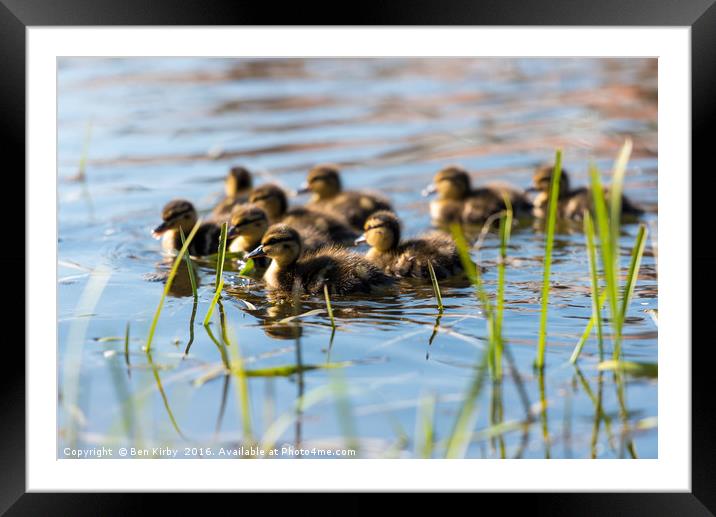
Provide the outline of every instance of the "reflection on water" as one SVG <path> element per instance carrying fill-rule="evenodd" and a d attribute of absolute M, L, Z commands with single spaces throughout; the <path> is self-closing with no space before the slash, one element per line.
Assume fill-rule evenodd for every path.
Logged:
<path fill-rule="evenodd" d="M 507 254 L 504 330 L 507 341 L 501 378 L 474 379 L 488 340 L 485 319 L 472 287 L 460 281 L 442 283 L 443 313 L 438 311 L 431 285 L 402 282 L 397 296 L 333 298 L 334 329 L 323 298 L 273 299 L 256 282 L 239 276 L 237 264 L 225 268 L 225 289 L 208 326 L 202 324 L 214 293 L 215 274 L 211 260 L 194 261 L 199 294 L 194 298 L 186 263 L 180 265 L 160 316 L 150 355 L 143 348 L 170 266 L 149 234 L 163 205 L 171 198 L 189 198 L 205 215 L 222 194 L 222 178 L 230 166 L 242 163 L 257 174 L 256 183 L 271 181 L 296 190 L 311 165 L 327 161 L 341 163 L 346 187 L 378 190 L 391 197 L 409 237 L 430 228 L 428 204 L 419 191 L 443 165 L 458 163 L 470 170 L 474 184 L 498 180 L 529 187 L 534 166 L 552 160 L 555 147 L 561 147 L 575 186 L 586 184 L 589 161 L 608 171 L 625 136 L 633 137 L 634 151 L 626 181 L 626 194 L 644 207 L 652 238 L 648 244 L 622 337 L 625 360 L 656 363 L 658 294 L 656 271 L 657 173 L 656 60 L 408 59 L 305 60 L 143 59 L 64 59 L 59 61 L 59 328 L 60 392 L 64 395 L 67 380 L 80 383 L 79 393 L 60 400 L 60 452 L 66 444 L 240 446 L 255 441 L 336 449 L 353 443 L 362 457 L 444 456 L 456 421 L 469 413 L 468 458 L 657 457 L 657 381 L 596 370 L 599 359 L 596 338 L 587 340 L 577 369 L 567 362 L 591 315 L 590 280 L 584 238 L 578 226 L 562 225 L 554 242 L 546 369 L 541 376 L 532 368 L 538 340 L 544 230 L 538 223 L 523 220 L 513 231 Z M 495 231 L 480 234 L 479 228 L 469 233 L 480 242 L 479 257 L 487 292 L 495 293 L 499 245 Z M 620 246 L 622 272 L 625 276 L 637 225 L 624 224 Z M 90 120 L 92 131 L 83 181 L 69 181 L 77 176 Z M 100 292 L 87 294 L 97 269 L 112 272 Z M 466 395 L 475 394 L 474 411 L 467 413 Z"/>

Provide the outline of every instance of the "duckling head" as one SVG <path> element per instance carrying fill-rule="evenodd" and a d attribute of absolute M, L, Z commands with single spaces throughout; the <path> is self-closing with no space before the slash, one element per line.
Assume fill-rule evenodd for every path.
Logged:
<path fill-rule="evenodd" d="M 527 190 L 539 192 L 549 195 L 551 187 L 552 178 L 554 173 L 554 167 L 550 165 L 545 165 L 538 168 L 533 175 L 533 187 Z M 560 175 L 559 194 L 560 199 L 570 191 L 569 178 L 567 173 L 563 168 Z"/>
<path fill-rule="evenodd" d="M 248 204 L 244 205 L 238 205 L 233 208 L 230 221 L 231 225 L 226 236 L 230 239 L 239 239 L 240 248 L 244 251 L 251 251 L 262 238 L 266 232 L 269 226 L 268 217 L 264 210 L 255 205 Z M 246 249 L 248 245 L 251 249 Z"/>
<path fill-rule="evenodd" d="M 356 243 L 366 242 L 373 248 L 380 252 L 386 252 L 396 247 L 400 241 L 401 233 L 400 222 L 397 216 L 393 213 L 389 211 L 380 211 L 371 215 L 366 221 L 364 225 L 364 234 L 356 240 Z"/>
<path fill-rule="evenodd" d="M 427 187 L 423 192 L 424 196 L 437 192 L 439 200 L 461 200 L 467 197 L 471 189 L 469 176 L 466 170 L 458 166 L 448 166 L 439 171 L 435 176 L 432 184 Z"/>
<path fill-rule="evenodd" d="M 302 186 L 298 193 L 312 192 L 317 199 L 328 199 L 333 197 L 340 193 L 342 187 L 338 168 L 334 165 L 328 164 L 324 164 L 313 167 L 309 172 L 306 181 Z"/>
<path fill-rule="evenodd" d="M 246 258 L 264 257 L 269 257 L 280 267 L 285 267 L 295 262 L 299 258 L 302 248 L 302 244 L 301 239 L 297 231 L 285 224 L 278 224 L 270 227 L 261 241 L 261 245 L 248 254 Z"/>
<path fill-rule="evenodd" d="M 234 166 L 229 171 L 225 180 L 225 193 L 228 198 L 235 198 L 252 187 L 252 178 L 250 172 L 245 168 L 241 166 Z"/>
<path fill-rule="evenodd" d="M 163 222 L 153 230 L 152 234 L 155 238 L 159 238 L 167 231 L 181 229 L 186 236 L 191 232 L 198 219 L 197 213 L 192 203 L 186 200 L 178 199 L 169 202 L 164 207 L 162 211 L 162 218 Z"/>
<path fill-rule="evenodd" d="M 249 203 L 254 204 L 265 211 L 270 220 L 276 220 L 281 218 L 287 210 L 288 206 L 286 193 L 278 185 L 272 184 L 266 184 L 252 190 L 249 196 Z"/>

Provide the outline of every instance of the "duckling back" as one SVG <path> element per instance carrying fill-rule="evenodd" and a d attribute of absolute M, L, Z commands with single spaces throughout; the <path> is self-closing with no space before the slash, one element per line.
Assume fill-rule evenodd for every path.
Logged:
<path fill-rule="evenodd" d="M 451 237 L 439 232 L 432 232 L 428 234 L 401 242 L 395 249 L 385 252 L 380 252 L 374 248 L 368 252 L 366 257 L 388 274 L 400 278 L 430 279 L 428 263 L 432 264 L 437 279 L 442 280 L 462 273 L 463 269 L 457 249 Z"/>
<path fill-rule="evenodd" d="M 394 280 L 365 258 L 357 253 L 338 247 L 329 247 L 306 253 L 293 265 L 284 269 L 279 269 L 272 265 L 273 271 L 267 271 L 267 276 L 271 277 L 268 282 L 270 287 L 287 292 L 292 292 L 295 284 L 300 287 L 302 291 L 311 294 L 320 294 L 323 290 L 323 286 L 327 285 L 330 293 L 336 295 L 367 294 L 379 292 L 394 287 Z"/>
<path fill-rule="evenodd" d="M 383 210 L 392 210 L 390 202 L 382 196 L 371 193 L 355 191 L 344 191 L 330 199 L 311 201 L 310 206 L 325 210 L 329 210 L 341 214 L 352 228 L 361 229 L 367 218 L 374 213 Z"/>
<path fill-rule="evenodd" d="M 325 244 L 341 244 L 348 245 L 352 244 L 358 235 L 339 214 L 335 214 L 329 211 L 317 210 L 305 207 L 299 207 L 288 210 L 282 220 L 283 223 L 302 231 L 310 230 L 312 238 L 319 239 Z"/>

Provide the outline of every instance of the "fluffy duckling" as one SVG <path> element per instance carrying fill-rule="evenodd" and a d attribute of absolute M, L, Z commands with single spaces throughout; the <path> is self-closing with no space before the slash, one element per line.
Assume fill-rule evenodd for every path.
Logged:
<path fill-rule="evenodd" d="M 308 173 L 307 179 L 298 194 L 311 192 L 312 196 L 309 205 L 322 210 L 330 210 L 344 215 L 350 225 L 355 228 L 362 229 L 366 219 L 372 214 L 381 210 L 393 210 L 388 199 L 376 194 L 356 191 L 343 191 L 339 171 L 336 166 L 328 164 L 314 166 Z"/>
<path fill-rule="evenodd" d="M 230 225 L 227 236 L 230 243 L 228 248 L 230 252 L 240 252 L 249 253 L 261 244 L 262 239 L 269 227 L 269 219 L 264 210 L 255 205 L 245 204 L 234 207 L 231 214 Z M 306 250 L 315 250 L 325 245 L 324 236 L 311 228 L 300 228 L 299 233 Z M 264 257 L 253 260 L 255 265 L 261 268 L 268 267 L 270 260 Z"/>
<path fill-rule="evenodd" d="M 358 235 L 339 214 L 321 210 L 303 207 L 288 209 L 288 203 L 286 193 L 279 186 L 272 184 L 267 184 L 252 190 L 249 198 L 249 202 L 258 206 L 264 210 L 268 216 L 271 223 L 282 222 L 298 229 L 311 228 L 322 235 L 324 244 L 352 244 Z"/>
<path fill-rule="evenodd" d="M 252 187 L 252 180 L 251 173 L 245 168 L 241 166 L 235 166 L 230 169 L 224 181 L 225 196 L 215 207 L 212 212 L 212 219 L 217 220 L 224 220 L 229 217 L 234 206 L 238 204 L 245 203 L 248 199 L 249 193 Z"/>
<path fill-rule="evenodd" d="M 162 223 L 153 230 L 152 235 L 156 238 L 162 240 L 162 248 L 168 252 L 181 249 L 182 244 L 180 228 L 187 238 L 199 218 L 191 202 L 181 199 L 177 199 L 166 204 L 162 211 Z M 204 256 L 216 253 L 218 249 L 221 230 L 217 225 L 208 222 L 200 225 L 188 248 L 189 254 L 193 256 Z"/>
<path fill-rule="evenodd" d="M 484 222 L 488 217 L 501 211 L 506 208 L 503 195 L 510 199 L 515 217 L 523 217 L 530 214 L 532 205 L 524 193 L 516 188 L 506 184 L 496 183 L 475 189 L 471 187 L 470 177 L 464 169 L 458 166 L 449 166 L 439 171 L 435 176 L 432 184 L 423 191 L 425 196 L 436 192 L 439 198 L 430 204 L 431 217 L 437 224 L 442 225 L 457 222 L 465 224 L 478 224 Z"/>
<path fill-rule="evenodd" d="M 401 232 L 400 221 L 394 213 L 387 211 L 380 211 L 369 217 L 365 223 L 364 228 L 365 232 L 355 243 L 366 242 L 372 247 L 365 256 L 373 263 L 387 273 L 398 277 L 428 279 L 430 278 L 428 263 L 432 263 L 436 278 L 443 279 L 462 273 L 463 269 L 458 252 L 453 240 L 442 233 L 434 232 L 417 238 L 401 241 Z"/>
<path fill-rule="evenodd" d="M 581 220 L 585 210 L 592 210 L 592 199 L 591 188 L 585 187 L 571 189 L 568 171 L 562 170 L 559 184 L 557 214 L 559 218 L 575 220 Z M 530 190 L 538 192 L 534 202 L 533 213 L 535 217 L 543 219 L 548 215 L 551 184 L 554 168 L 550 164 L 538 168 L 533 175 L 533 186 Z M 636 217 L 643 214 L 643 210 L 622 194 L 622 216 L 631 217 Z M 609 187 L 604 187 L 605 198 L 608 204 L 610 194 Z"/>
<path fill-rule="evenodd" d="M 306 293 L 317 294 L 323 292 L 323 286 L 327 285 L 330 293 L 341 295 L 378 292 L 391 288 L 394 284 L 394 280 L 365 258 L 360 255 L 342 248 L 330 247 L 304 253 L 300 236 L 296 230 L 285 224 L 278 224 L 271 227 L 264 236 L 260 246 L 247 255 L 247 258 L 268 257 L 273 260 L 263 277 L 269 289 L 286 293 L 292 293 L 295 287 Z"/>

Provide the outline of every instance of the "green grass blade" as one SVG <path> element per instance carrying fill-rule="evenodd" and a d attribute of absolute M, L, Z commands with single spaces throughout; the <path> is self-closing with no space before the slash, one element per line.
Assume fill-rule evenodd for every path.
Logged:
<path fill-rule="evenodd" d="M 323 288 L 326 305 L 327 312 L 331 323 L 332 328 L 334 329 L 336 328 L 334 316 L 331 303 L 327 284 L 324 284 Z"/>
<path fill-rule="evenodd" d="M 154 335 L 165 299 L 170 289 L 180 263 L 199 227 L 202 220 L 198 220 L 191 231 L 189 235 L 176 256 L 171 268 L 162 294 L 151 324 L 147 338 L 146 351 L 150 351 Z"/>
<path fill-rule="evenodd" d="M 590 171 L 593 201 L 599 239 L 602 262 L 612 323 L 615 343 L 619 340 L 619 335 L 621 328 L 619 313 L 617 308 L 618 300 L 618 287 L 616 254 L 618 249 L 611 233 L 606 201 L 598 169 L 592 163 Z"/>
<path fill-rule="evenodd" d="M 218 256 L 217 256 L 215 292 L 203 322 L 203 326 L 208 326 L 216 304 L 218 301 L 221 295 L 224 283 L 223 276 L 223 270 L 226 252 L 227 234 L 228 223 L 223 223 L 220 236 Z"/>
<path fill-rule="evenodd" d="M 624 180 L 626 169 L 632 150 L 632 141 L 628 137 L 621 148 L 613 169 L 612 180 L 610 195 L 610 216 L 612 240 L 613 243 L 618 243 L 620 227 L 622 196 Z"/>
<path fill-rule="evenodd" d="M 224 279 L 221 279 L 218 284 L 214 296 L 213 296 L 206 314 L 203 324 L 204 326 L 208 326 L 210 322 L 214 310 L 216 305 L 220 298 L 224 283 Z"/>
<path fill-rule="evenodd" d="M 188 276 L 191 284 L 193 297 L 196 299 L 198 298 L 197 287 L 193 265 L 191 258 L 189 253 L 185 253 L 184 257 L 187 267 Z M 179 229 L 182 244 L 183 246 L 186 240 L 181 226 Z"/>
<path fill-rule="evenodd" d="M 583 332 L 570 357 L 570 363 L 575 365 L 583 347 L 590 335 L 595 324 L 595 319 L 598 323 L 598 329 L 601 329 L 601 310 L 606 300 L 606 288 L 599 294 L 597 306 L 599 311 L 595 314 L 594 310 Z M 598 330 L 599 335 L 601 335 L 601 330 Z M 601 355 L 601 347 L 600 349 L 600 357 Z M 593 304 L 594 300 L 592 300 Z"/>
<path fill-rule="evenodd" d="M 125 331 L 124 348 L 125 362 L 127 369 L 127 371 L 129 374 L 131 365 L 130 362 L 129 350 L 130 336 L 130 324 L 131 323 L 127 322 Z"/>
<path fill-rule="evenodd" d="M 230 369 L 231 373 L 237 377 L 237 397 L 241 411 L 241 417 L 243 436 L 244 440 L 250 443 L 254 443 L 250 405 L 250 399 L 248 381 L 243 359 L 238 344 L 235 340 L 229 339 L 228 346 L 231 358 Z"/>
<path fill-rule="evenodd" d="M 218 286 L 223 276 L 223 271 L 226 254 L 226 250 L 228 227 L 228 223 L 224 222 L 221 227 L 220 237 L 218 251 L 216 271 L 216 276 L 215 285 Z"/>
<path fill-rule="evenodd" d="M 466 398 L 461 407 L 451 433 L 448 439 L 445 454 L 446 458 L 460 458 L 464 457 L 472 434 L 472 428 L 475 422 L 477 401 L 482 389 L 487 372 L 489 351 L 484 353 L 480 362 Z"/>
<path fill-rule="evenodd" d="M 432 263 L 428 260 L 428 268 L 434 293 L 436 297 L 439 311 L 441 314 L 444 310 L 444 308 L 440 289 Z"/>
<path fill-rule="evenodd" d="M 496 379 L 500 379 L 502 375 L 502 359 L 503 345 L 502 326 L 504 309 L 505 278 L 507 255 L 507 247 L 510 239 L 513 216 L 512 206 L 508 197 L 504 195 L 504 199 L 507 209 L 501 217 L 499 230 L 500 240 L 500 258 L 498 266 L 498 280 L 497 291 L 496 314 L 494 320 L 494 342 L 493 359 L 494 371 Z"/>
<path fill-rule="evenodd" d="M 251 274 L 255 269 L 255 264 L 253 260 L 254 259 L 248 259 L 245 263 L 241 270 L 239 271 L 239 275 L 242 276 L 246 276 Z"/>
<path fill-rule="evenodd" d="M 172 425 L 175 430 L 180 437 L 185 438 L 179 426 L 171 409 L 168 398 L 162 384 L 158 369 L 152 359 L 151 351 L 147 350 L 146 354 L 149 363 L 164 405 Z"/>
<path fill-rule="evenodd" d="M 638 231 L 632 251 L 630 263 L 627 278 L 627 282 L 623 291 L 620 319 L 622 322 L 625 320 L 627 311 L 634 291 L 638 276 L 639 269 L 646 242 L 647 229 L 646 225 L 641 224 Z M 614 349 L 614 360 L 619 359 L 620 353 L 620 341 Z"/>
<path fill-rule="evenodd" d="M 658 363 L 651 363 L 627 361 L 608 360 L 598 363 L 598 371 L 613 371 L 622 372 L 635 377 L 654 378 L 658 377 Z"/>
<path fill-rule="evenodd" d="M 436 399 L 435 395 L 421 397 L 420 402 L 419 409 L 415 423 L 419 426 L 420 432 L 416 432 L 416 436 L 421 436 L 420 443 L 416 438 L 416 456 L 424 458 L 431 458 L 433 453 L 435 438 L 434 420 L 435 414 Z"/>
<path fill-rule="evenodd" d="M 483 306 L 487 319 L 491 321 L 492 315 L 492 308 L 486 293 L 483 287 L 479 266 L 475 264 L 471 258 L 468 245 L 461 227 L 457 224 L 451 225 L 451 231 L 461 262 L 465 274 L 469 281 L 475 286 L 477 295 Z"/>
<path fill-rule="evenodd" d="M 538 352 L 536 362 L 536 367 L 540 369 L 544 368 L 545 361 L 547 316 L 550 285 L 550 276 L 552 252 L 557 214 L 559 185 L 562 169 L 562 154 L 561 150 L 556 150 L 554 171 L 551 184 L 549 209 L 547 225 L 547 232 L 545 242 L 544 268 L 542 294 L 542 306 L 540 320 L 538 348 Z"/>

